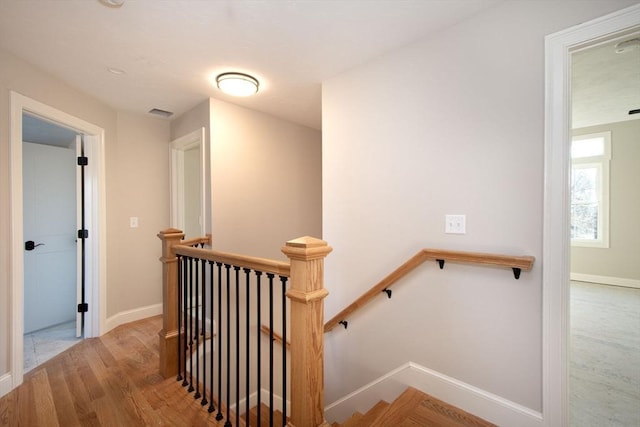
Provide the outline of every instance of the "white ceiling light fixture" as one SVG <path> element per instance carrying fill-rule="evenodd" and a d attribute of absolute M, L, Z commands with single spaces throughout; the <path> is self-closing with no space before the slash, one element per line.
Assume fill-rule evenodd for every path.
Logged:
<path fill-rule="evenodd" d="M 107 6 L 112 7 L 120 7 L 123 5 L 124 1 L 125 0 L 99 0 L 101 3 Z"/>
<path fill-rule="evenodd" d="M 122 69 L 114 67 L 107 67 L 107 71 L 113 74 L 118 75 L 123 75 L 127 73 Z"/>
<path fill-rule="evenodd" d="M 250 96 L 258 92 L 259 84 L 258 80 L 251 76 L 246 74 L 234 72 L 221 73 L 216 78 L 216 82 L 219 89 L 225 93 L 234 96 L 243 97 Z"/>
<path fill-rule="evenodd" d="M 635 38 L 633 39 L 627 40 L 619 43 L 615 45 L 616 50 L 614 51 L 617 53 L 626 53 L 636 49 L 640 48 L 640 38 Z"/>

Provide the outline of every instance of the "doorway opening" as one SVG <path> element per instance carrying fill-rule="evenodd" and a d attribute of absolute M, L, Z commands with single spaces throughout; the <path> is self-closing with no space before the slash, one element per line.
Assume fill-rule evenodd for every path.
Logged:
<path fill-rule="evenodd" d="M 640 5 L 636 5 L 545 37 L 545 180 L 543 240 L 543 416 L 545 426 L 569 426 L 569 386 L 568 357 L 569 353 L 570 251 L 570 189 L 569 180 L 571 164 L 570 150 L 571 142 L 571 53 L 577 50 L 600 44 L 637 30 L 640 19 Z"/>
<path fill-rule="evenodd" d="M 640 229 L 636 226 L 640 211 L 635 184 L 640 177 L 637 165 L 640 159 L 637 137 L 640 133 L 640 116 L 628 113 L 640 107 L 640 77 L 637 71 L 640 66 L 640 28 L 634 32 L 624 31 L 620 37 L 616 36 L 605 42 L 574 51 L 571 55 L 571 188 L 570 307 L 568 368 L 569 374 L 569 420 L 571 426 L 608 425 L 640 425 L 640 371 L 632 366 L 640 357 L 640 271 L 635 259 L 640 251 Z"/>
<path fill-rule="evenodd" d="M 85 281 L 85 301 L 88 307 L 83 324 L 73 328 L 74 334 L 89 337 L 99 336 L 105 323 L 106 228 L 105 205 L 104 134 L 102 128 L 17 93 L 11 92 L 10 122 L 11 206 L 11 303 L 10 360 L 12 389 L 22 384 L 24 368 L 24 332 L 47 324 L 50 320 L 25 317 L 30 315 L 25 308 L 25 299 L 30 291 L 25 282 L 34 272 L 33 266 L 28 264 L 25 253 L 34 253 L 39 249 L 46 249 L 49 255 L 42 258 L 45 262 L 54 263 L 65 253 L 69 259 L 69 246 L 74 248 L 70 258 L 75 258 L 76 262 L 84 260 L 84 273 L 78 276 Z M 50 245 L 25 235 L 32 220 L 26 218 L 33 213 L 26 212 L 25 185 L 30 185 L 32 175 L 23 166 L 23 149 L 36 152 L 41 169 L 49 169 L 54 162 L 50 162 L 54 154 L 76 160 L 76 146 L 69 150 L 47 147 L 41 144 L 24 144 L 23 117 L 34 118 L 82 136 L 85 156 L 90 160 L 84 168 L 84 178 L 73 184 L 74 202 L 53 204 L 57 210 L 61 205 L 72 204 L 71 210 L 76 211 L 75 195 L 76 185 L 84 184 L 85 225 L 70 237 L 67 230 L 62 238 L 49 236 Z M 84 257 L 75 251 L 81 231 L 86 238 Z M 59 302 L 58 304 L 70 306 L 72 311 L 77 311 L 76 301 Z M 36 212 L 36 221 L 43 220 L 49 212 Z M 66 316 L 75 318 L 76 314 L 71 315 L 62 310 L 62 317 L 51 317 L 59 320 Z M 76 212 L 72 212 L 71 227 L 76 228 Z M 52 190 L 46 198 L 56 198 L 58 190 Z M 62 292 L 75 296 L 78 288 Z M 71 273 L 74 277 L 79 270 L 74 263 Z M 72 281 L 75 287 L 77 281 L 72 278 L 65 281 Z"/>
<path fill-rule="evenodd" d="M 82 174 L 78 169 L 77 152 L 82 150 L 82 136 L 74 130 L 23 112 L 22 120 L 23 162 L 23 231 L 26 241 L 23 261 L 24 271 L 23 301 L 24 309 L 24 373 L 75 344 L 82 336 L 83 313 L 78 309 L 83 302 L 84 288 L 84 258 L 77 230 L 82 229 L 82 218 L 77 216 L 79 211 L 82 216 L 84 210 L 81 206 L 84 200 Z"/>

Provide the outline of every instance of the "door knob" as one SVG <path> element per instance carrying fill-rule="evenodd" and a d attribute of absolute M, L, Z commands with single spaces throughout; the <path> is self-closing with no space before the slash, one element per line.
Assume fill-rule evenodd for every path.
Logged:
<path fill-rule="evenodd" d="M 30 240 L 25 242 L 25 250 L 30 251 L 36 248 L 36 247 L 44 245 L 44 243 L 40 243 L 36 244 L 35 242 Z"/>

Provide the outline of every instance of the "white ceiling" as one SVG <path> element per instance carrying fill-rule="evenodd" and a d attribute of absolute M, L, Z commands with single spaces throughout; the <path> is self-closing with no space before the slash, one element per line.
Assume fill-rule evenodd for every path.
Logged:
<path fill-rule="evenodd" d="M 622 121 L 640 119 L 640 114 L 628 115 L 629 110 L 640 109 L 640 47 L 631 49 L 623 53 L 616 53 L 616 47 L 618 43 L 640 38 L 640 29 L 615 40 L 577 52 L 572 55 L 572 122 L 573 128 L 578 128 Z"/>
<path fill-rule="evenodd" d="M 119 110 L 146 113 L 153 108 L 171 111 L 177 116 L 211 96 L 270 114 L 317 129 L 321 129 L 321 82 L 381 55 L 466 19 L 504 0 L 165 0 L 126 0 L 121 7 L 108 7 L 98 0 L 0 0 L 0 48 L 5 49 Z M 573 122 L 576 127 L 640 118 L 627 115 L 628 110 L 640 108 L 640 48 L 624 54 L 616 54 L 612 45 L 620 40 L 573 54 Z M 211 77 L 228 70 L 250 73 L 260 80 L 262 90 L 251 98 L 233 98 L 223 94 L 211 84 Z M 107 71 L 110 67 L 124 70 L 125 74 L 117 75 Z M 638 37 L 640 32 L 623 39 Z"/>
<path fill-rule="evenodd" d="M 211 96 L 319 129 L 321 125 L 321 82 L 385 53 L 466 19 L 503 0 L 288 0 L 181 0 L 126 0 L 121 7 L 109 7 L 97 0 L 0 0 L 0 46 L 29 62 L 120 110 L 147 113 L 152 107 L 170 111 L 179 115 Z M 229 71 L 241 71 L 260 79 L 261 90 L 255 97 L 241 99 L 227 97 L 209 83 L 212 76 Z M 116 75 L 108 72 L 109 67 L 125 70 L 125 75 Z"/>

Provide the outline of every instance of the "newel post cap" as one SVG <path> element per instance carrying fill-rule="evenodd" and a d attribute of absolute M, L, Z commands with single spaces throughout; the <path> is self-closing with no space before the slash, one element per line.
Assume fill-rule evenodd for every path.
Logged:
<path fill-rule="evenodd" d="M 157 236 L 162 240 L 168 239 L 171 238 L 177 238 L 179 235 L 181 240 L 184 236 L 184 232 L 178 229 L 174 228 L 169 228 L 159 232 Z"/>
<path fill-rule="evenodd" d="M 330 247 L 326 241 L 316 238 L 308 236 L 305 236 L 287 241 L 285 245 L 282 249 L 283 253 L 292 259 L 308 259 L 324 258 L 332 251 L 332 247 Z"/>

